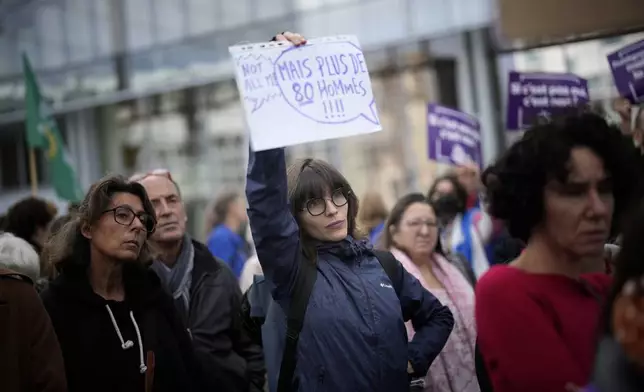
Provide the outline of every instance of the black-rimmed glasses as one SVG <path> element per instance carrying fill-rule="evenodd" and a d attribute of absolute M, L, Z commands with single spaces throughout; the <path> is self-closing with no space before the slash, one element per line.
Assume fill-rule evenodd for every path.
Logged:
<path fill-rule="evenodd" d="M 305 205 L 305 209 L 313 216 L 317 216 L 321 215 L 325 213 L 327 204 L 326 201 L 328 200 L 332 202 L 336 207 L 342 207 L 348 203 L 348 199 L 343 190 L 344 189 L 336 189 L 332 194 L 330 199 L 328 198 L 312 198 L 308 200 Z"/>
<path fill-rule="evenodd" d="M 113 213 L 113 217 L 115 222 L 122 225 L 127 226 L 131 225 L 136 217 L 143 225 L 146 232 L 150 233 L 154 232 L 156 225 L 156 221 L 154 217 L 146 212 L 135 213 L 130 207 L 124 206 L 119 206 L 114 208 L 103 211 L 103 214 L 111 212 Z"/>

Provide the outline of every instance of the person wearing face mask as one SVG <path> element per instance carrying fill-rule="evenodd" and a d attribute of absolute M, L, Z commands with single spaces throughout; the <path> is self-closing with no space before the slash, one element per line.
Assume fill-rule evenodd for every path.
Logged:
<path fill-rule="evenodd" d="M 387 220 L 381 243 L 381 248 L 390 250 L 408 272 L 417 278 L 426 289 L 430 291 L 444 304 L 450 308 L 455 320 L 454 328 L 445 347 L 431 367 L 425 379 L 425 392 L 480 392 L 475 369 L 474 355 L 476 336 L 474 317 L 474 292 L 471 281 L 474 277 L 468 265 L 457 260 L 451 261 L 444 256 L 438 238 L 437 219 L 432 207 L 422 193 L 415 193 L 404 196 L 396 203 Z M 414 333 L 413 326 L 407 324 L 409 337 L 413 339 Z"/>
<path fill-rule="evenodd" d="M 429 190 L 427 197 L 435 210 L 440 231 L 440 239 L 442 247 L 446 252 L 454 257 L 464 257 L 468 262 L 476 277 L 479 277 L 488 270 L 490 265 L 485 245 L 492 235 L 493 227 L 490 217 L 477 207 L 467 208 L 468 193 L 455 176 L 450 174 L 438 178 Z"/>
<path fill-rule="evenodd" d="M 327 163 L 314 159 L 307 159 L 294 163 L 286 170 L 284 148 L 250 152 L 246 186 L 249 218 L 258 258 L 276 306 L 266 317 L 265 329 L 273 328 L 272 334 L 262 335 L 270 391 L 361 392 L 408 392 L 410 387 L 410 377 L 424 377 L 430 365 L 442 349 L 451 332 L 454 320 L 448 308 L 444 306 L 393 258 L 393 269 L 386 272 L 381 260 L 356 226 L 358 200 L 345 177 Z M 303 45 L 307 43 L 299 34 L 285 33 L 277 36 L 277 40 L 289 40 L 295 45 Z M 300 331 L 293 331 L 292 312 L 304 306 L 304 317 L 298 324 Z M 404 321 L 411 321 L 416 332 L 413 340 L 408 342 Z M 286 353 L 294 353 L 294 359 L 280 369 L 275 368 L 283 361 Z M 293 376 L 284 377 L 289 368 Z"/>

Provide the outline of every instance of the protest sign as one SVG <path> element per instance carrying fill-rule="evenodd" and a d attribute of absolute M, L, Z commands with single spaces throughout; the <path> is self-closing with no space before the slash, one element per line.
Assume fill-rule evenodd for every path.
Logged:
<path fill-rule="evenodd" d="M 637 103 L 644 102 L 644 39 L 625 47 L 607 56 L 616 87 L 621 96 L 628 99 L 633 103 Z"/>
<path fill-rule="evenodd" d="M 234 61 L 237 83 L 250 131 L 252 147 L 257 151 L 309 142 L 374 132 L 382 130 L 377 112 L 365 59 L 356 36 L 337 36 L 309 40 L 306 45 L 296 47 L 287 42 L 276 42 L 235 46 L 228 48 Z"/>
<path fill-rule="evenodd" d="M 480 122 L 475 117 L 457 110 L 431 103 L 428 106 L 428 148 L 429 158 L 438 162 L 459 165 L 474 163 L 481 167 L 482 163 L 481 150 Z"/>
<path fill-rule="evenodd" d="M 587 80 L 570 73 L 523 73 L 511 71 L 509 76 L 507 118 L 507 129 L 511 131 L 523 130 L 531 125 L 539 118 L 543 117 L 548 118 L 562 114 L 574 107 L 578 107 L 589 102 L 588 85 Z"/>

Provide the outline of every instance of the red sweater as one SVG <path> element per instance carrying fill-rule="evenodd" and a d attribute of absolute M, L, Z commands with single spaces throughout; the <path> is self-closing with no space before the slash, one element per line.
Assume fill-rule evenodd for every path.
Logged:
<path fill-rule="evenodd" d="M 564 276 L 545 274 L 531 274 L 510 266 L 493 266 L 478 282 L 476 288 L 476 319 L 478 331 L 478 345 L 495 392 L 566 392 L 565 385 L 571 383 L 581 386 L 586 385 L 590 377 L 594 360 L 601 305 L 588 286 L 592 286 L 594 292 L 605 299 L 612 279 L 605 274 L 587 274 L 582 277 L 583 283 Z"/>

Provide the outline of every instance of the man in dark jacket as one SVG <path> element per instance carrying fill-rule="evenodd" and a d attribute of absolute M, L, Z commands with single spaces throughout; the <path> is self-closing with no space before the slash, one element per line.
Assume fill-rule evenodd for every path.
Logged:
<path fill-rule="evenodd" d="M 154 262 L 151 268 L 155 270 L 166 288 L 173 296 L 175 303 L 191 334 L 198 361 L 205 379 L 204 383 L 212 389 L 233 392 L 253 392 L 262 390 L 265 378 L 263 358 L 261 347 L 254 345 L 248 336 L 242 332 L 240 307 L 242 295 L 238 284 L 231 270 L 220 260 L 213 257 L 206 246 L 190 238 L 186 233 L 187 217 L 178 186 L 167 171 L 159 170 L 135 176 L 131 180 L 139 181 L 145 188 L 155 208 L 158 221 L 156 231 L 151 238 L 161 251 L 160 260 Z"/>
<path fill-rule="evenodd" d="M 0 378 L 1 390 L 7 392 L 33 391 L 52 392 L 63 392 L 67 391 L 64 365 L 60 347 L 49 317 L 32 284 L 31 280 L 26 276 L 8 270 L 0 269 Z"/>

